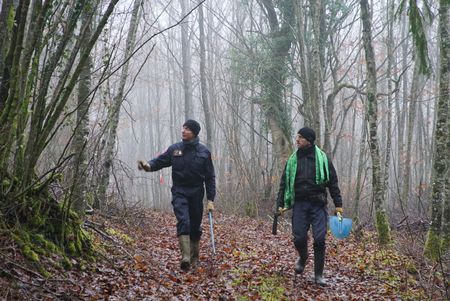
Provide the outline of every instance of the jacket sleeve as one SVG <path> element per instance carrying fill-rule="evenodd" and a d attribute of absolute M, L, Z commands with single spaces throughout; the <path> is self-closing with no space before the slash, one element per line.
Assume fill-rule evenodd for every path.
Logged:
<path fill-rule="evenodd" d="M 327 186 L 334 203 L 335 207 L 342 207 L 342 200 L 340 190 L 338 184 L 338 180 L 336 171 L 330 159 L 328 159 L 329 165 L 330 178 L 329 182 Z"/>
<path fill-rule="evenodd" d="M 277 199 L 277 209 L 280 207 L 284 207 L 284 195 L 285 191 L 286 173 L 286 165 L 283 172 L 283 173 L 281 177 L 279 189 Z"/>
<path fill-rule="evenodd" d="M 173 149 L 171 145 L 165 152 L 161 154 L 157 157 L 148 162 L 151 167 L 151 171 L 157 171 L 161 169 L 166 167 L 170 167 L 172 164 L 172 155 Z"/>
<path fill-rule="evenodd" d="M 214 167 L 211 156 L 211 153 L 209 153 L 206 163 L 205 185 L 206 190 L 207 200 L 209 200 L 214 201 L 216 192 L 215 173 Z"/>

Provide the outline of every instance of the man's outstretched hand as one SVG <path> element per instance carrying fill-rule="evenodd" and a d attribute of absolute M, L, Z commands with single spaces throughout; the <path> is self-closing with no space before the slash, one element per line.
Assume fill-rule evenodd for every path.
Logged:
<path fill-rule="evenodd" d="M 147 162 L 143 161 L 139 161 L 137 162 L 138 164 L 138 169 L 141 170 L 146 170 L 144 171 L 149 172 L 151 171 L 151 167 Z"/>

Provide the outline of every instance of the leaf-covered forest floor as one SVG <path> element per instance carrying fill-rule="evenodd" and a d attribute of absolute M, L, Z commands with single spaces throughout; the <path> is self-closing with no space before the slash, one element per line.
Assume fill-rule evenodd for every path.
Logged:
<path fill-rule="evenodd" d="M 277 237 L 271 234 L 271 221 L 238 217 L 216 213 L 215 220 L 216 255 L 212 255 L 207 216 L 203 223 L 204 233 L 201 244 L 200 264 L 187 272 L 180 271 L 178 245 L 175 235 L 175 219 L 172 213 L 148 210 L 135 212 L 127 217 L 103 217 L 98 215 L 90 216 L 88 226 L 94 234 L 97 253 L 96 261 L 71 258 L 72 268 L 64 269 L 60 263 L 61 255 L 41 256 L 39 265 L 25 261 L 17 245 L 0 233 L 0 279 L 0 299 L 9 300 L 441 300 L 445 299 L 444 284 L 438 266 L 419 264 L 414 258 L 400 254 L 398 245 L 383 250 L 378 247 L 373 233 L 365 231 L 358 241 L 353 235 L 341 242 L 328 235 L 325 275 L 329 286 L 322 288 L 313 282 L 313 262 L 312 243 L 310 239 L 310 254 L 304 274 L 296 277 L 293 268 L 297 256 L 292 243 L 287 219 L 281 219 Z"/>

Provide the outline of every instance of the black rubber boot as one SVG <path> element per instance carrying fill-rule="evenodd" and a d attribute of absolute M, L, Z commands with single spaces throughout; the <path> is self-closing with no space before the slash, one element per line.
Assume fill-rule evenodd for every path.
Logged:
<path fill-rule="evenodd" d="M 177 238 L 179 238 L 179 245 L 182 257 L 180 264 L 180 266 L 182 270 L 188 270 L 190 266 L 190 239 L 189 235 L 181 235 Z"/>
<path fill-rule="evenodd" d="M 308 256 L 308 254 L 307 247 L 300 247 L 302 248 L 297 248 L 299 255 L 299 257 L 297 261 L 296 262 L 294 269 L 297 275 L 298 274 L 302 274 L 305 268 L 306 263 Z"/>
<path fill-rule="evenodd" d="M 314 261 L 315 283 L 316 283 L 321 286 L 326 286 L 327 284 L 324 278 L 323 277 L 323 272 L 325 260 L 325 248 L 316 249 L 315 247 L 314 254 Z"/>

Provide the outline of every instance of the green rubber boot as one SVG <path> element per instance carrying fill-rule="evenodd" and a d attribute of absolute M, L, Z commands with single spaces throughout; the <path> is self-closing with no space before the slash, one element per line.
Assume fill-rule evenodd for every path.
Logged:
<path fill-rule="evenodd" d="M 190 262 L 192 266 L 195 266 L 199 261 L 199 241 L 192 241 L 191 239 L 190 244 Z"/>
<path fill-rule="evenodd" d="M 178 237 L 179 241 L 179 245 L 182 257 L 180 264 L 180 268 L 183 270 L 188 270 L 190 267 L 190 239 L 189 235 L 181 235 Z"/>

